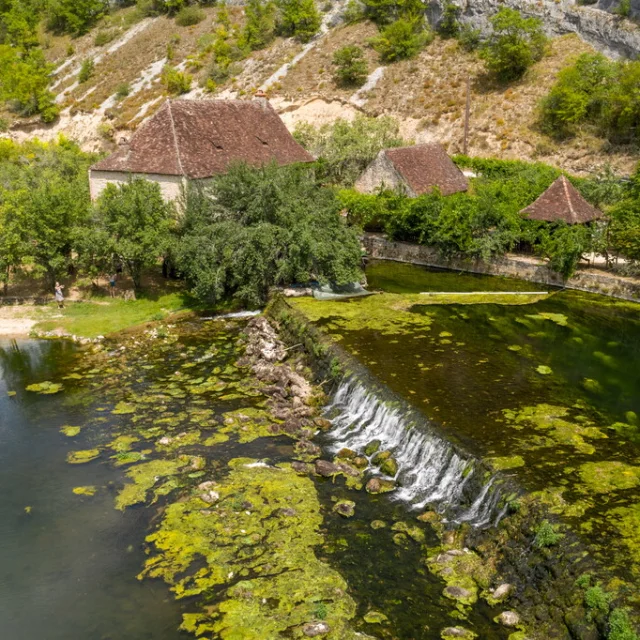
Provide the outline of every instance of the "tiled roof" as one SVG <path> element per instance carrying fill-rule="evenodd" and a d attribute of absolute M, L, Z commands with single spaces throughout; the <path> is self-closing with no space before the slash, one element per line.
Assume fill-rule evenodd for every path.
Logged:
<path fill-rule="evenodd" d="M 603 213 L 586 201 L 564 175 L 558 178 L 537 200 L 520 212 L 530 219 L 550 222 L 563 221 L 569 224 L 587 223 L 602 217 Z"/>
<path fill-rule="evenodd" d="M 444 196 L 467 190 L 469 185 L 467 179 L 460 170 L 453 162 L 440 144 L 432 143 L 385 150 L 386 155 L 400 175 L 417 195 L 421 195 L 430 191 L 436 186 Z"/>
<path fill-rule="evenodd" d="M 168 100 L 153 117 L 141 126 L 133 136 L 129 144 L 93 166 L 93 170 L 147 174 L 182 175 L 192 179 L 206 178 L 226 172 L 230 164 L 241 161 L 256 167 L 274 161 L 279 165 L 313 161 L 312 157 L 293 138 L 273 108 L 264 100 L 243 101 L 237 100 Z"/>

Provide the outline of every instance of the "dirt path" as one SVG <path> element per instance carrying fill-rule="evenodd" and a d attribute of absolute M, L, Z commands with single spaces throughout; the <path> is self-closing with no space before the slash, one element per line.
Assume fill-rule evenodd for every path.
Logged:
<path fill-rule="evenodd" d="M 0 308 L 0 337 L 24 337 L 29 336 L 31 329 L 38 322 L 29 315 L 33 312 L 33 307 L 27 307 L 23 306 L 18 308 L 12 307 Z"/>

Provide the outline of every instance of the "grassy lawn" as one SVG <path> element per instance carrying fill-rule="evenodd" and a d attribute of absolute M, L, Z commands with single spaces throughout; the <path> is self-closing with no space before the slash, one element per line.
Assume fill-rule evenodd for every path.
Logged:
<path fill-rule="evenodd" d="M 173 292 L 153 298 L 143 298 L 133 301 L 126 301 L 121 299 L 97 298 L 84 302 L 68 302 L 63 310 L 59 310 L 54 303 L 36 309 L 33 318 L 38 321 L 34 329 L 39 332 L 61 329 L 71 334 L 84 337 L 93 337 L 110 334 L 141 323 L 163 319 L 166 315 L 178 311 L 198 308 L 196 301 L 184 292 Z"/>

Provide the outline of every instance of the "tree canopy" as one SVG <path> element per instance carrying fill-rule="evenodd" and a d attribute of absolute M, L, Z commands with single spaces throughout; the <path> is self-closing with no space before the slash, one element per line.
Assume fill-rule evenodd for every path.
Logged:
<path fill-rule="evenodd" d="M 321 187 L 315 181 L 312 170 L 306 167 L 278 167 L 272 164 L 257 170 L 238 164 L 228 174 L 217 178 L 208 186 L 190 185 L 185 198 L 185 216 L 181 239 L 176 250 L 177 265 L 192 285 L 194 294 L 203 301 L 215 302 L 228 295 L 249 306 L 258 306 L 265 302 L 271 287 L 315 280 L 344 284 L 360 278 L 360 246 L 355 230 L 347 226 L 340 217 L 340 206 L 332 190 Z"/>

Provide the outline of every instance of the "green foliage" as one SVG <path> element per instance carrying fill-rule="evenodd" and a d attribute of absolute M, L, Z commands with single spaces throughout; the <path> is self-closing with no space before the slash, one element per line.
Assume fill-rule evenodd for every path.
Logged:
<path fill-rule="evenodd" d="M 489 72 L 501 81 L 509 81 L 521 78 L 529 67 L 542 58 L 547 40 L 542 29 L 542 22 L 536 18 L 525 18 L 517 10 L 509 8 L 502 8 L 490 19 L 492 32 L 486 44 L 481 53 Z"/>
<path fill-rule="evenodd" d="M 334 76 L 339 84 L 350 86 L 361 86 L 364 82 L 368 74 L 367 64 L 362 49 L 355 45 L 350 45 L 340 48 L 334 53 L 333 60 L 333 64 L 335 68 Z"/>
<path fill-rule="evenodd" d="M 474 51 L 479 48 L 481 41 L 481 31 L 473 28 L 467 25 L 463 25 L 460 29 L 458 36 L 458 41 L 460 45 L 465 51 L 470 52 Z"/>
<path fill-rule="evenodd" d="M 393 118 L 385 116 L 376 118 L 358 116 L 351 122 L 340 119 L 331 124 L 327 124 L 317 128 L 307 123 L 298 124 L 293 136 L 314 156 L 320 158 L 317 169 L 317 175 L 321 179 L 334 184 L 351 186 L 381 149 L 401 146 L 404 141 L 400 138 L 398 123 Z"/>
<path fill-rule="evenodd" d="M 550 524 L 548 520 L 544 520 L 537 529 L 534 541 L 534 545 L 540 548 L 550 547 L 556 545 L 565 535 L 556 532 L 554 526 Z"/>
<path fill-rule="evenodd" d="M 216 178 L 208 189 L 191 184 L 186 194 L 183 235 L 177 250 L 177 264 L 193 286 L 193 292 L 201 301 L 214 302 L 229 295 L 249 306 L 263 305 L 271 287 L 316 279 L 344 284 L 359 279 L 360 248 L 356 232 L 345 225 L 339 215 L 340 209 L 332 190 L 318 186 L 309 167 L 279 167 L 272 165 L 256 170 L 241 164 L 232 168 L 227 175 Z"/>
<path fill-rule="evenodd" d="M 26 268 L 33 277 L 47 276 L 50 285 L 64 275 L 74 260 L 74 237 L 77 229 L 85 225 L 88 219 L 90 202 L 87 176 L 88 168 L 95 158 L 81 152 L 79 148 L 63 139 L 56 143 L 46 144 L 31 142 L 20 145 L 7 141 L 0 142 L 0 276 L 5 283 L 10 273 Z"/>
<path fill-rule="evenodd" d="M 542 122 L 548 132 L 558 137 L 566 137 L 574 134 L 581 125 L 590 125 L 600 134 L 617 143 L 637 142 L 640 123 L 640 97 L 635 89 L 640 81 L 640 62 L 623 60 L 613 61 L 608 59 L 601 54 L 583 54 L 577 60 L 575 64 L 561 71 L 555 84 L 546 98 L 542 101 Z"/>
<path fill-rule="evenodd" d="M 113 41 L 119 35 L 119 31 L 115 29 L 109 30 L 103 30 L 98 31 L 94 39 L 94 45 L 97 47 L 101 47 Z"/>
<path fill-rule="evenodd" d="M 363 0 L 364 10 L 365 16 L 380 25 L 386 25 L 401 18 L 416 18 L 424 14 L 424 6 L 421 0 Z"/>
<path fill-rule="evenodd" d="M 77 36 L 84 34 L 102 17 L 109 11 L 109 0 L 48 0 L 47 5 L 47 27 L 54 32 L 71 34 Z"/>
<path fill-rule="evenodd" d="M 91 225 L 86 231 L 86 239 L 85 252 L 90 250 L 96 258 L 122 264 L 131 276 L 136 289 L 141 288 L 141 277 L 144 269 L 156 265 L 160 257 L 165 256 L 171 248 L 175 213 L 173 206 L 164 202 L 159 184 L 137 178 L 121 185 L 109 184 L 103 192 L 96 204 L 94 217 Z"/>
<path fill-rule="evenodd" d="M 245 9 L 246 20 L 242 35 L 244 43 L 252 50 L 258 50 L 263 48 L 269 44 L 273 39 L 275 35 L 275 27 L 276 5 L 270 0 L 248 0 Z"/>
<path fill-rule="evenodd" d="M 41 16 L 41 8 L 37 0 L 1 0 L 0 5 L 0 44 L 7 44 L 20 47 L 30 48 L 38 45 L 38 26 Z"/>
<path fill-rule="evenodd" d="M 608 620 L 608 631 L 607 640 L 638 640 L 639 637 L 634 630 L 626 610 L 619 608 L 615 608 L 611 613 Z"/>
<path fill-rule="evenodd" d="M 609 612 L 609 605 L 612 598 L 612 595 L 603 590 L 599 583 L 587 589 L 584 596 L 584 602 L 587 608 L 595 612 L 605 614 Z"/>
<path fill-rule="evenodd" d="M 549 265 L 552 269 L 567 279 L 573 274 L 583 254 L 590 250 L 592 246 L 593 230 L 589 225 L 570 225 L 560 222 L 554 224 L 540 223 L 536 235 L 538 243 L 536 247 L 537 253 L 548 259 Z"/>
<path fill-rule="evenodd" d="M 78 76 L 78 82 L 83 83 L 87 82 L 94 74 L 95 70 L 95 63 L 92 58 L 88 58 L 83 61 Z"/>
<path fill-rule="evenodd" d="M 203 21 L 205 19 L 206 15 L 202 9 L 197 6 L 183 6 L 178 12 L 175 17 L 175 21 L 179 26 L 186 27 L 196 25 Z"/>
<path fill-rule="evenodd" d="M 585 589 L 590 586 L 592 576 L 588 573 L 583 573 L 585 574 L 581 574 L 575 582 L 576 586 L 578 586 L 584 589 Z"/>
<path fill-rule="evenodd" d="M 117 86 L 115 94 L 116 100 L 120 101 L 124 99 L 129 95 L 131 91 L 131 87 L 129 83 L 122 83 Z"/>
<path fill-rule="evenodd" d="M 277 24 L 277 31 L 282 35 L 288 37 L 295 37 L 302 42 L 308 42 L 319 30 L 321 23 L 321 17 L 316 7 L 314 0 L 276 0 L 276 4 L 278 9 Z"/>
<path fill-rule="evenodd" d="M 413 57 L 432 41 L 433 37 L 430 31 L 426 29 L 422 18 L 401 18 L 381 29 L 380 35 L 371 39 L 372 46 L 380 55 L 383 62 L 392 62 Z"/>
<path fill-rule="evenodd" d="M 631 0 L 620 0 L 619 4 L 615 11 L 616 14 L 622 17 L 629 17 L 631 12 Z"/>
<path fill-rule="evenodd" d="M 59 110 L 55 103 L 53 94 L 48 89 L 50 72 L 54 69 L 52 64 L 47 63 L 41 50 L 37 48 L 29 49 L 22 49 L 8 45 L 0 45 L 0 100 L 8 102 L 12 109 L 24 117 L 39 114 L 44 122 L 52 122 L 58 117 Z"/>
<path fill-rule="evenodd" d="M 191 75 L 185 72 L 180 71 L 174 67 L 166 66 L 163 71 L 161 79 L 168 92 L 174 95 L 179 95 L 187 93 L 191 90 L 192 81 L 193 79 Z"/>
<path fill-rule="evenodd" d="M 460 33 L 460 29 L 459 16 L 460 10 L 451 0 L 444 3 L 442 16 L 437 26 L 438 33 L 445 38 L 456 38 Z"/>
<path fill-rule="evenodd" d="M 364 5 L 358 0 L 349 0 L 342 14 L 342 18 L 346 24 L 354 24 L 364 19 L 365 15 L 364 10 Z"/>

